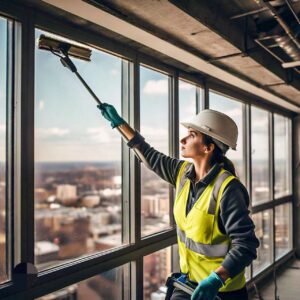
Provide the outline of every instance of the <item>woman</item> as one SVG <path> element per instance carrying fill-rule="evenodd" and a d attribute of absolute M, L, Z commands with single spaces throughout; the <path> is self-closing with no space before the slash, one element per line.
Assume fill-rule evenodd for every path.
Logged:
<path fill-rule="evenodd" d="M 248 300 L 244 273 L 245 269 L 256 257 L 256 248 L 260 245 L 254 233 L 254 225 L 249 215 L 249 197 L 246 189 L 236 176 L 234 165 L 225 155 L 229 147 L 235 150 L 238 132 L 235 122 L 225 114 L 211 110 L 204 110 L 187 122 L 182 123 L 188 130 L 187 136 L 181 139 L 181 155 L 185 158 L 191 158 L 193 163 L 168 157 L 152 148 L 146 143 L 141 135 L 130 127 L 118 114 L 113 106 L 104 104 L 98 106 L 103 116 L 110 121 L 113 128 L 117 127 L 128 141 L 128 146 L 132 148 L 143 163 L 162 178 L 177 188 L 174 206 L 174 216 L 176 221 L 181 271 L 182 275 L 179 280 L 195 287 L 191 300 L 214 300 L 216 296 L 224 300 Z M 175 288 L 171 300 L 184 299 L 190 299 L 189 295 Z"/>

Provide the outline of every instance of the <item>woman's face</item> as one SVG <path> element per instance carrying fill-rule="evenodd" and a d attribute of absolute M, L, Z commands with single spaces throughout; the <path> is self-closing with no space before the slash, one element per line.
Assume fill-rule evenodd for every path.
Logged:
<path fill-rule="evenodd" d="M 208 147 L 203 142 L 203 137 L 204 135 L 202 133 L 191 128 L 190 129 L 189 127 L 187 136 L 183 137 L 180 141 L 181 145 L 181 156 L 185 158 L 199 159 L 204 157 L 207 156 L 208 151 L 207 153 Z"/>

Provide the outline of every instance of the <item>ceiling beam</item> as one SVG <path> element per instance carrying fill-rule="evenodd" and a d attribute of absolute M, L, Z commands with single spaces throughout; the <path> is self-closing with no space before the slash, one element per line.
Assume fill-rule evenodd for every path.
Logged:
<path fill-rule="evenodd" d="M 45 2 L 58 8 L 87 20 L 126 37 L 152 49 L 171 57 L 176 60 L 185 64 L 189 65 L 203 73 L 207 74 L 215 78 L 222 79 L 225 83 L 229 83 L 233 86 L 246 91 L 292 111 L 300 113 L 300 107 L 258 87 L 211 64 L 186 50 L 180 48 L 167 41 L 160 38 L 140 28 L 112 15 L 85 2 L 80 0 L 42 0 Z"/>
<path fill-rule="evenodd" d="M 246 44 L 249 50 L 250 49 L 255 47 L 255 42 L 253 38 L 248 35 L 246 36 L 242 25 L 244 21 L 240 20 L 230 20 L 230 17 L 226 17 L 218 2 L 213 0 L 209 1 L 203 0 L 168 0 L 174 5 L 188 14 L 210 29 L 215 32 L 237 48 L 242 52 L 247 54 L 251 58 L 284 81 L 287 80 L 286 70 L 283 69 L 280 62 L 268 53 L 262 49 L 257 49 L 257 51 L 250 51 L 247 53 L 247 49 L 244 49 Z M 299 90 L 300 90 L 300 76 L 295 72 L 292 81 L 287 83 L 290 85 Z"/>

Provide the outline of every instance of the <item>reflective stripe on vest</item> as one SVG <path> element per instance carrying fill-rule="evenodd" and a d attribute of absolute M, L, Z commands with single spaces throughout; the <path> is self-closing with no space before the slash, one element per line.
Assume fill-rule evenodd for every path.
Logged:
<path fill-rule="evenodd" d="M 208 214 L 215 215 L 217 200 L 220 188 L 223 182 L 230 176 L 233 176 L 229 172 L 225 170 L 226 171 L 219 176 L 218 177 L 214 185 L 212 194 L 211 195 L 208 211 Z"/>
<path fill-rule="evenodd" d="M 196 242 L 191 239 L 186 237 L 185 233 L 177 226 L 177 234 L 181 242 L 183 242 L 187 248 L 199 254 L 200 254 L 211 257 L 221 257 L 226 255 L 228 251 L 229 245 L 227 244 L 218 244 L 212 245 L 208 244 L 204 244 Z"/>

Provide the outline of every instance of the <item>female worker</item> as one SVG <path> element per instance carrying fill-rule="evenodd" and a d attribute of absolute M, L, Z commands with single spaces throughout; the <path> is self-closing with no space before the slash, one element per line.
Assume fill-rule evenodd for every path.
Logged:
<path fill-rule="evenodd" d="M 225 114 L 209 109 L 202 111 L 187 122 L 182 123 L 188 130 L 187 135 L 181 139 L 181 155 L 185 158 L 191 158 L 193 163 L 169 157 L 153 149 L 138 132 L 134 130 L 119 116 L 114 107 L 108 104 L 103 104 L 98 106 L 103 116 L 110 121 L 113 128 L 117 127 L 128 141 L 128 146 L 132 148 L 141 161 L 163 179 L 176 187 L 176 196 L 174 204 L 174 216 L 176 220 L 181 272 L 182 276 L 178 279 L 196 287 L 191 300 L 214 300 L 216 296 L 227 300 L 248 300 L 244 273 L 245 269 L 256 257 L 256 249 L 259 244 L 254 232 L 254 225 L 249 215 L 249 197 L 246 189 L 237 178 L 233 164 L 225 155 L 229 147 L 235 150 L 238 132 L 235 122 Z M 190 299 L 189 295 L 175 288 L 171 300 L 184 299 Z"/>

